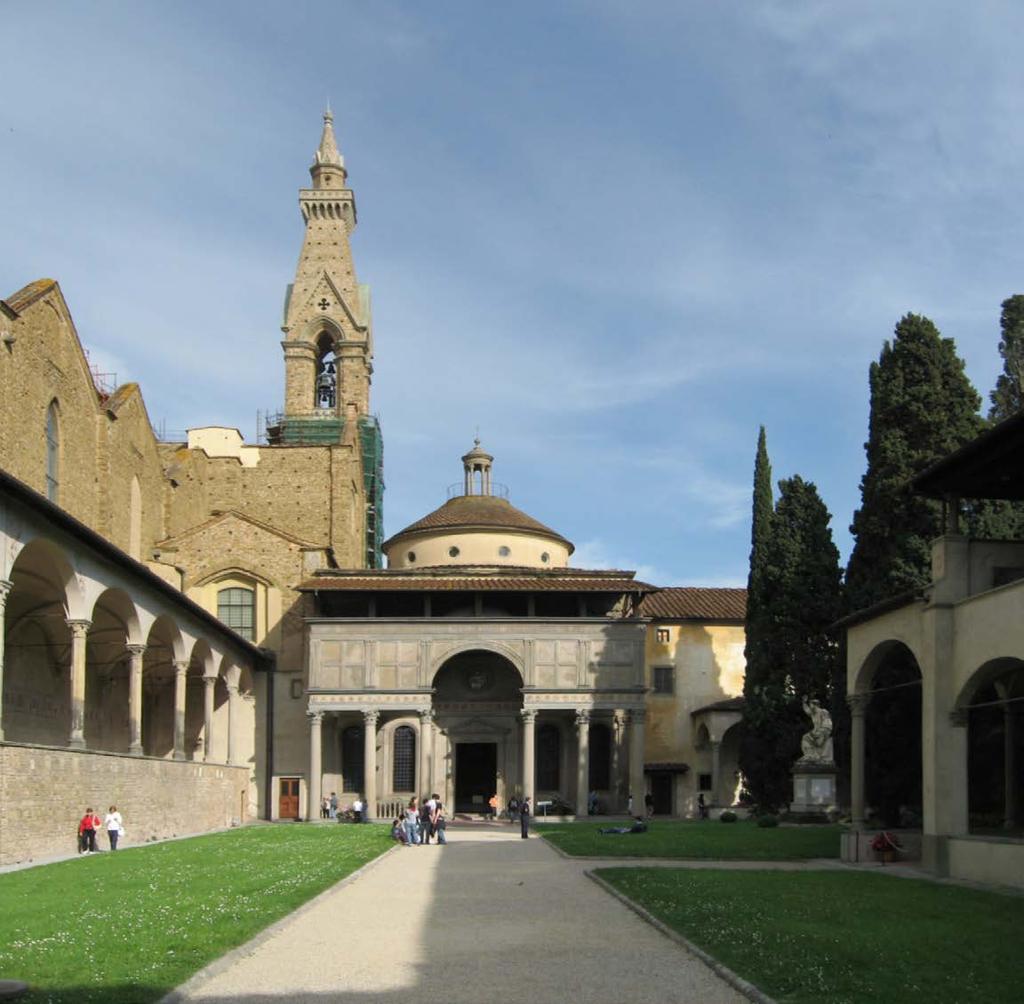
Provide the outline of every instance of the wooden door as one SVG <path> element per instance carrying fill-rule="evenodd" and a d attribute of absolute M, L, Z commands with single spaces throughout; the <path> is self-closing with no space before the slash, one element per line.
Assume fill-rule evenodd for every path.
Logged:
<path fill-rule="evenodd" d="M 279 797 L 278 816 L 282 819 L 299 819 L 299 778 L 280 778 L 279 783 Z"/>

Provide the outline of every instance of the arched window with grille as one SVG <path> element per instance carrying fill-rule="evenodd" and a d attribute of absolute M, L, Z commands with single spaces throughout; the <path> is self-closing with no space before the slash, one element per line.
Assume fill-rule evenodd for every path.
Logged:
<path fill-rule="evenodd" d="M 60 466 L 60 438 L 59 413 L 56 399 L 50 403 L 47 413 L 46 426 L 46 496 L 50 501 L 55 503 L 59 502 Z"/>
<path fill-rule="evenodd" d="M 393 739 L 393 778 L 392 787 L 394 792 L 411 793 L 415 791 L 415 771 L 416 737 L 412 727 L 404 725 L 395 729 Z"/>
<path fill-rule="evenodd" d="M 592 723 L 589 730 L 589 775 L 588 786 L 591 791 L 606 791 L 611 789 L 610 777 L 611 773 L 611 730 L 605 723 Z"/>
<path fill-rule="evenodd" d="M 557 791 L 560 787 L 561 736 L 558 727 L 552 724 L 544 724 L 537 731 L 536 749 L 537 771 L 537 789 L 544 791 Z"/>
<path fill-rule="evenodd" d="M 361 726 L 350 726 L 343 730 L 341 738 L 342 772 L 343 790 L 347 792 L 362 792 L 364 785 L 364 732 Z"/>
<path fill-rule="evenodd" d="M 255 633 L 255 591 L 247 588 L 231 586 L 220 590 L 217 595 L 217 615 L 220 620 L 244 638 L 253 642 Z"/>

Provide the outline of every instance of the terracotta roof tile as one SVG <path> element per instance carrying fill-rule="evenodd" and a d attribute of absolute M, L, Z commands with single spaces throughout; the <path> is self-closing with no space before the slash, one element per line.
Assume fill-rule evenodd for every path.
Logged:
<path fill-rule="evenodd" d="M 539 534 L 564 543 L 572 549 L 571 543 L 556 532 L 513 506 L 505 499 L 494 496 L 478 495 L 464 495 L 453 498 L 437 509 L 395 534 L 383 543 L 385 548 L 401 537 L 423 533 L 433 530 L 458 529 L 490 529 L 499 528 L 525 531 Z"/>
<path fill-rule="evenodd" d="M 641 615 L 657 620 L 721 620 L 744 621 L 746 613 L 746 589 L 738 588 L 671 587 L 662 589 L 645 597 L 641 604 Z"/>
<path fill-rule="evenodd" d="M 691 716 L 695 716 L 705 712 L 723 711 L 743 713 L 745 706 L 745 698 L 742 696 L 738 696 L 721 700 L 695 709 L 691 712 Z"/>
<path fill-rule="evenodd" d="M 303 582 L 298 588 L 302 591 L 429 591 L 582 592 L 645 593 L 658 588 L 634 579 L 632 572 L 598 571 L 567 569 L 544 571 L 523 568 L 482 571 L 460 570 L 456 572 L 449 568 L 411 572 L 403 570 L 372 570 L 352 573 L 319 575 Z"/>

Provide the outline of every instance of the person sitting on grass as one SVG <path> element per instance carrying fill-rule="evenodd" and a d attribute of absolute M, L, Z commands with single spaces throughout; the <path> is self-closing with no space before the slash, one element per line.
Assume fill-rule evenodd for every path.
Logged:
<path fill-rule="evenodd" d="M 642 817 L 636 816 L 631 827 L 622 827 L 602 828 L 598 830 L 598 834 L 616 834 L 627 834 L 644 833 L 648 831 L 648 826 Z"/>
<path fill-rule="evenodd" d="M 408 841 L 404 825 L 400 818 L 394 818 L 391 829 L 391 836 L 393 840 L 408 847 Z"/>

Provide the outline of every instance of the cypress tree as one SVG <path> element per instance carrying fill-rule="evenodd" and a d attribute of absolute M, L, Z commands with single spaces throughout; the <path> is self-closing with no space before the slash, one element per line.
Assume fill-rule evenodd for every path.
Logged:
<path fill-rule="evenodd" d="M 765 430 L 762 425 L 759 432 L 753 480 L 751 544 L 745 628 L 745 656 L 746 664 L 744 684 L 745 707 L 739 762 L 748 798 L 762 805 L 766 794 L 765 771 L 765 750 L 773 744 L 772 722 L 776 715 L 777 696 L 772 685 L 773 654 L 770 647 L 771 639 L 765 601 L 767 570 L 767 553 L 772 531 L 774 512 L 770 462 L 767 451 Z"/>
<path fill-rule="evenodd" d="M 757 762 L 747 784 L 751 797 L 760 807 L 775 809 L 791 800 L 790 768 L 800 752 L 800 737 L 808 728 L 800 705 L 803 697 L 816 698 L 828 706 L 836 657 L 836 647 L 825 631 L 840 616 L 840 560 L 828 525 L 831 518 L 814 485 L 796 476 L 779 482 L 779 500 L 772 519 L 771 532 L 764 549 L 764 563 L 759 602 L 759 624 L 755 636 L 758 646 L 755 665 L 758 674 L 749 695 L 744 721 L 749 723 L 749 754 Z"/>
<path fill-rule="evenodd" d="M 909 481 L 936 460 L 969 441 L 981 431 L 982 423 L 977 413 L 981 400 L 966 376 L 952 339 L 942 337 L 930 319 L 909 313 L 896 325 L 894 339 L 884 344 L 879 360 L 869 369 L 871 398 L 866 472 L 861 482 L 862 504 L 850 528 L 855 540 L 846 575 L 847 608 L 853 610 L 865 608 L 886 598 L 925 584 L 929 577 L 931 540 L 942 532 L 940 503 L 913 495 Z"/>
<path fill-rule="evenodd" d="M 1018 294 L 1003 300 L 1001 314 L 1001 336 L 999 351 L 1003 361 L 1003 371 L 997 379 L 996 386 L 990 395 L 991 405 L 988 418 L 995 423 L 1012 416 L 1024 406 L 1024 337 L 1024 295 Z"/>

